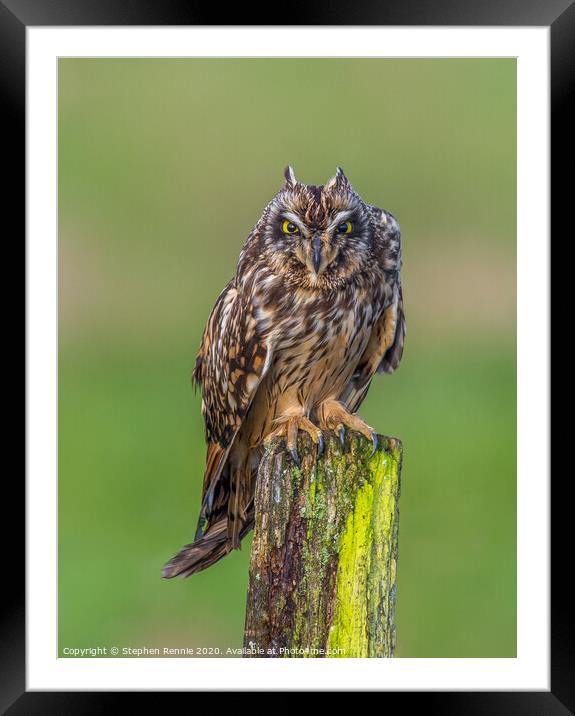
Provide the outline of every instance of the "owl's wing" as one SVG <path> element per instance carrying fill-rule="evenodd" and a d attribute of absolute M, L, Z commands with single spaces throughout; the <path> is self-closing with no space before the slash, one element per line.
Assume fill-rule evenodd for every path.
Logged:
<path fill-rule="evenodd" d="M 377 373 L 393 373 L 399 365 L 402 358 L 404 346 L 404 341 L 406 333 L 406 324 L 403 306 L 403 300 L 401 284 L 399 282 L 397 301 L 394 307 L 384 312 L 385 329 L 387 330 L 387 337 L 394 336 L 390 346 L 384 341 L 383 348 L 384 351 L 382 359 L 377 368 Z M 395 328 L 392 327 L 395 320 Z"/>
<path fill-rule="evenodd" d="M 262 336 L 258 334 L 255 310 L 250 291 L 238 292 L 235 281 L 231 281 L 220 295 L 212 311 L 205 330 L 193 373 L 193 379 L 202 389 L 202 411 L 205 421 L 206 439 L 208 444 L 202 501 L 202 515 L 204 519 L 211 513 L 210 497 L 213 497 L 214 487 L 222 471 L 232 444 L 271 361 L 271 348 Z"/>
<path fill-rule="evenodd" d="M 403 309 L 403 300 L 401 286 L 398 278 L 394 291 L 392 301 L 382 314 L 374 326 L 369 342 L 350 381 L 339 398 L 351 412 L 356 412 L 367 393 L 373 376 L 376 372 L 391 373 L 398 367 L 402 357 L 406 327 Z"/>

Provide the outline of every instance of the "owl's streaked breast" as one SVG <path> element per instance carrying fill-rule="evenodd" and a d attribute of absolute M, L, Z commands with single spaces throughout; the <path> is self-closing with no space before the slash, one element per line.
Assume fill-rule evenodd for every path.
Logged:
<path fill-rule="evenodd" d="M 320 403 L 329 398 L 338 399 L 351 378 L 368 342 L 374 325 L 385 306 L 385 291 L 382 284 L 382 289 L 373 293 L 358 291 L 337 293 L 333 296 L 323 297 L 296 292 L 282 296 L 281 310 L 274 310 L 275 322 L 269 333 L 270 339 L 274 346 L 272 364 L 250 411 L 246 426 L 250 434 L 249 443 L 257 446 L 280 418 L 302 409 L 310 416 Z M 261 318 L 266 316 L 265 303 L 262 303 Z"/>

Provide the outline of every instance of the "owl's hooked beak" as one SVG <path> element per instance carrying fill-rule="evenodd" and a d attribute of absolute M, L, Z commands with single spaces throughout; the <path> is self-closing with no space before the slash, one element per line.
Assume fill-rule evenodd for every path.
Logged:
<path fill-rule="evenodd" d="M 319 236 L 315 235 L 312 239 L 311 246 L 312 244 L 312 258 L 314 270 L 317 275 L 319 272 L 321 265 L 322 254 L 321 253 L 321 240 Z"/>

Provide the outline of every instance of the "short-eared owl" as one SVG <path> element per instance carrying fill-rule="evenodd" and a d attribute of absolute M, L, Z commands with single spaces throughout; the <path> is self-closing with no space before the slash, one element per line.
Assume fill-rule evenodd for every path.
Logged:
<path fill-rule="evenodd" d="M 360 432 L 375 442 L 375 432 L 356 415 L 375 372 L 392 373 L 402 357 L 405 329 L 400 278 L 401 258 L 400 233 L 397 221 L 389 212 L 366 204 L 353 189 L 341 169 L 323 186 L 301 184 L 288 166 L 283 187 L 268 204 L 241 251 L 236 273 L 217 299 L 204 332 L 193 375 L 202 392 L 202 407 L 208 445 L 200 516 L 194 542 L 186 546 L 164 567 L 164 577 L 187 576 L 209 566 L 240 545 L 240 540 L 254 525 L 254 483 L 264 444 L 276 435 L 285 437 L 288 450 L 297 465 L 297 430 L 306 431 L 322 452 L 324 430 L 334 430 L 343 437 L 345 428 Z"/>

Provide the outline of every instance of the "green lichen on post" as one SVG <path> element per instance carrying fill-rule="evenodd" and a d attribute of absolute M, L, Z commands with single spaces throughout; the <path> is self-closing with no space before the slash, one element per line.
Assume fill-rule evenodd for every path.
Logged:
<path fill-rule="evenodd" d="M 388 452 L 378 451 L 368 465 L 369 477 L 357 491 L 353 510 L 348 515 L 345 529 L 340 541 L 334 612 L 329 634 L 328 645 L 333 655 L 344 657 L 367 657 L 392 656 L 395 642 L 394 620 L 396 583 L 399 474 L 401 455 L 399 446 L 392 444 Z"/>
<path fill-rule="evenodd" d="M 355 433 L 347 437 L 345 451 L 335 437 L 328 437 L 325 455 L 317 461 L 316 449 L 306 436 L 300 439 L 301 469 L 296 468 L 286 455 L 282 443 L 275 444 L 262 461 L 256 491 L 256 524 L 250 564 L 250 578 L 246 616 L 245 646 L 263 650 L 258 656 L 392 656 L 395 638 L 394 624 L 399 484 L 402 446 L 396 439 L 380 438 L 380 447 L 372 458 L 370 443 Z"/>

